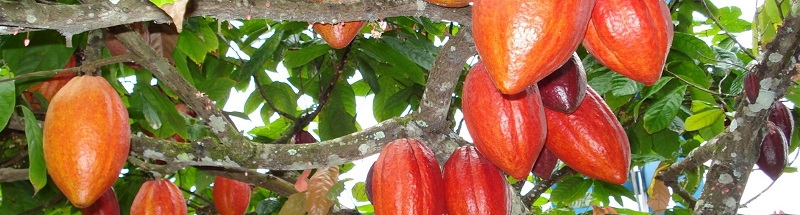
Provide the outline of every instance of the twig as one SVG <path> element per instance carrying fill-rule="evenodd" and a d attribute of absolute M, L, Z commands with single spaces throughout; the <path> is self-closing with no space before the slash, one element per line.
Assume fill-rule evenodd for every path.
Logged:
<path fill-rule="evenodd" d="M 210 200 L 189 190 L 182 187 L 177 187 L 181 190 L 209 204 L 212 204 L 213 206 L 213 202 Z"/>
<path fill-rule="evenodd" d="M 0 168 L 0 182 L 11 182 L 24 180 L 28 180 L 29 178 L 29 173 L 28 169 L 24 169 L 4 168 Z"/>
<path fill-rule="evenodd" d="M 17 162 L 28 155 L 28 151 L 26 150 L 22 150 L 13 157 L 8 159 L 8 160 L 3 161 L 0 165 L 0 168 L 3 168 L 8 166 Z"/>
<path fill-rule="evenodd" d="M 542 194 L 554 184 L 560 181 L 577 173 L 576 171 L 567 166 L 565 166 L 552 174 L 550 179 L 543 180 L 536 184 L 533 189 L 532 189 L 526 194 L 522 198 L 523 203 L 527 206 L 530 206 L 535 200 L 539 198 L 541 194 Z"/>
<path fill-rule="evenodd" d="M 766 188 L 750 199 L 744 203 L 739 206 L 739 208 L 747 208 L 748 204 L 749 204 L 753 201 L 758 198 L 768 190 L 774 185 L 776 181 L 772 181 Z"/>
<path fill-rule="evenodd" d="M 57 203 L 63 200 L 66 197 L 62 194 L 57 194 L 57 196 L 53 197 L 47 202 L 46 203 L 19 214 L 20 215 L 27 215 L 41 213 L 45 209 L 56 204 Z"/>
<path fill-rule="evenodd" d="M 673 189 L 671 190 L 676 193 L 687 202 L 688 206 L 688 208 L 694 208 L 696 204 L 697 200 L 685 189 L 675 180 L 663 181 L 664 180 L 661 181 L 667 186 Z M 660 179 L 655 179 L 658 180 Z"/>
<path fill-rule="evenodd" d="M 261 96 L 266 102 L 266 103 L 269 107 L 270 108 L 281 116 L 291 120 L 294 121 L 298 118 L 291 114 L 282 111 L 276 108 L 274 104 L 267 95 L 266 89 L 262 86 L 258 76 L 258 75 L 253 74 L 255 75 L 252 75 L 255 86 Z"/>
<path fill-rule="evenodd" d="M 724 31 L 727 36 L 736 44 L 741 48 L 743 52 L 747 54 L 751 59 L 756 59 L 756 56 L 751 53 L 737 40 L 735 36 L 730 33 L 720 22 L 712 13 L 710 9 L 705 1 L 701 0 L 702 1 L 698 1 L 703 5 L 708 15 L 708 18 L 712 19 L 715 24 L 723 31 Z"/>
<path fill-rule="evenodd" d="M 670 74 L 671 74 L 676 78 L 689 85 L 697 89 L 710 94 L 714 95 L 730 97 L 730 96 L 734 96 L 736 95 L 712 91 L 705 88 L 697 85 L 681 77 L 675 73 L 671 72 L 670 70 L 665 67 L 664 70 L 665 71 Z"/>
<path fill-rule="evenodd" d="M 135 56 L 128 54 L 124 54 L 126 55 L 121 55 L 90 62 L 84 62 L 81 66 L 77 67 L 35 72 L 25 74 L 17 76 L 13 78 L 5 79 L 0 80 L 0 83 L 16 80 L 33 77 L 37 77 L 52 76 L 61 73 L 71 72 L 90 71 L 95 70 L 101 67 L 113 64 L 125 62 L 134 62 Z"/>

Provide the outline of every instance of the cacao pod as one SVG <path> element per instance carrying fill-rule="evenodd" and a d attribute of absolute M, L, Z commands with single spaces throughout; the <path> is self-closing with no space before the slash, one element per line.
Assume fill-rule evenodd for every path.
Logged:
<path fill-rule="evenodd" d="M 246 183 L 216 175 L 212 192 L 214 205 L 219 214 L 224 215 L 240 215 L 245 214 L 250 203 L 251 191 L 250 186 Z"/>
<path fill-rule="evenodd" d="M 467 128 L 476 146 L 487 159 L 514 178 L 521 180 L 527 178 L 536 159 L 544 145 L 547 128 L 541 99 L 536 84 L 521 93 L 510 95 L 500 93 L 493 85 L 484 65 L 479 62 L 468 73 L 464 83 L 462 94 L 462 109 Z"/>
<path fill-rule="evenodd" d="M 472 15 L 474 42 L 480 56 L 491 76 L 496 87 L 504 94 L 516 94 L 522 92 L 558 68 L 568 60 L 583 39 L 595 0 L 552 1 L 548 0 L 510 1 L 474 0 L 472 8 Z"/>
<path fill-rule="evenodd" d="M 75 72 L 66 72 L 64 73 L 60 73 L 28 89 L 25 93 L 25 97 L 30 104 L 31 105 L 31 109 L 37 111 L 42 110 L 42 106 L 40 105 L 39 100 L 35 99 L 33 94 L 38 92 L 43 96 L 46 101 L 51 101 L 53 96 L 65 85 L 73 78 L 75 77 Z M 64 68 L 71 68 L 75 67 L 77 63 L 74 55 L 70 57 L 70 58 Z"/>
<path fill-rule="evenodd" d="M 457 8 L 458 7 L 464 7 L 469 6 L 470 1 L 472 0 L 425 0 L 428 2 L 437 5 L 445 7 Z"/>
<path fill-rule="evenodd" d="M 388 215 L 392 214 L 415 215 L 423 214 L 430 215 L 439 215 L 445 212 L 442 174 L 438 164 L 431 150 L 417 140 L 411 139 L 399 139 L 391 142 L 384 147 L 374 165 L 371 187 L 373 203 L 375 214 Z"/>
<path fill-rule="evenodd" d="M 470 146 L 464 146 L 456 149 L 444 165 L 444 186 L 445 200 L 448 214 L 453 215 L 464 215 L 481 214 L 485 215 L 500 214 L 510 214 L 509 187 L 508 182 L 502 172 L 490 162 L 483 157 L 478 150 Z"/>
<path fill-rule="evenodd" d="M 772 122 L 779 128 L 780 128 L 783 133 L 787 143 L 787 149 L 788 147 L 788 143 L 792 143 L 791 142 L 794 126 L 794 122 L 792 114 L 790 110 L 786 107 L 784 103 L 779 101 L 773 102 L 770 114 L 768 117 L 768 121 Z"/>
<path fill-rule="evenodd" d="M 574 53 L 572 57 L 567 62 L 554 72 L 537 83 L 544 107 L 565 113 L 570 113 L 574 112 L 583 100 L 585 96 L 587 83 L 586 74 L 581 61 L 578 55 Z"/>
<path fill-rule="evenodd" d="M 372 193 L 372 179 L 374 168 L 374 163 L 370 168 L 367 174 L 365 182 L 365 189 L 366 195 L 369 201 L 372 202 L 373 202 Z"/>
<path fill-rule="evenodd" d="M 761 170 L 774 181 L 781 176 L 787 164 L 788 150 L 788 144 L 784 134 L 778 126 L 767 120 L 767 131 L 761 143 L 759 157 L 756 163 Z"/>
<path fill-rule="evenodd" d="M 616 117 L 604 101 L 591 87 L 587 87 L 587 96 L 575 112 L 571 114 L 566 114 L 556 111 L 545 109 L 548 125 L 546 145 L 559 159 L 578 172 L 592 178 L 622 185 L 626 181 L 631 156 L 630 145 L 626 134 Z"/>
<path fill-rule="evenodd" d="M 596 0 L 583 44 L 586 49 L 602 64 L 610 69 L 631 79 L 652 86 L 660 77 L 673 39 L 673 28 L 671 16 L 666 2 L 662 0 L 639 0 L 635 1 L 623 0 Z"/>
<path fill-rule="evenodd" d="M 130 53 L 129 49 L 113 35 L 120 32 L 116 32 L 122 29 L 114 29 L 109 31 L 104 31 L 104 42 L 112 56 L 116 56 L 128 54 Z M 133 30 L 137 32 L 143 37 L 144 41 L 150 41 L 150 34 L 144 22 L 136 22 L 129 25 Z M 126 62 L 123 64 L 134 70 L 137 70 L 141 68 L 141 66 L 137 64 L 129 62 Z"/>
<path fill-rule="evenodd" d="M 346 47 L 353 40 L 363 27 L 366 23 L 366 21 L 363 20 L 359 21 L 355 21 L 341 22 L 333 24 L 327 23 L 320 23 L 318 22 L 313 24 L 313 30 L 321 36 L 323 40 L 325 40 L 331 48 L 336 49 L 340 49 Z"/>
<path fill-rule="evenodd" d="M 539 155 L 533 167 L 532 172 L 535 175 L 541 178 L 546 180 L 550 178 L 558 162 L 558 157 L 550 150 L 545 146 Z"/>
<path fill-rule="evenodd" d="M 143 184 L 135 197 L 130 210 L 130 214 L 143 215 L 183 215 L 187 214 L 187 209 L 184 197 L 181 191 L 175 184 L 168 180 L 159 179 L 147 181 Z"/>
<path fill-rule="evenodd" d="M 103 77 L 81 76 L 72 79 L 54 96 L 47 111 L 43 129 L 43 151 L 47 170 L 54 182 L 72 204 L 79 208 L 87 207 L 96 200 L 102 196 L 104 192 L 110 188 L 117 179 L 128 157 L 131 137 L 128 113 L 125 106 L 117 93 Z"/>
<path fill-rule="evenodd" d="M 744 82 L 744 92 L 750 104 L 754 104 L 756 101 L 760 92 L 760 83 L 756 74 L 751 72 L 747 72 L 749 73 L 745 75 Z"/>
<path fill-rule="evenodd" d="M 295 134 L 294 139 L 295 144 L 302 144 L 313 143 L 317 142 L 316 138 L 309 132 L 305 130 L 302 130 Z"/>
<path fill-rule="evenodd" d="M 109 188 L 103 195 L 92 204 L 88 207 L 81 209 L 83 215 L 119 215 L 120 213 L 119 203 L 115 194 L 113 188 Z"/>

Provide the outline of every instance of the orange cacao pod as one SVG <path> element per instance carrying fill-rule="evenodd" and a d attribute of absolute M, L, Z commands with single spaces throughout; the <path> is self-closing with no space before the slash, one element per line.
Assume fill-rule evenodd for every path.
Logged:
<path fill-rule="evenodd" d="M 120 215 L 120 210 L 118 201 L 114 191 L 112 188 L 109 188 L 101 197 L 88 207 L 81 209 L 83 215 Z"/>
<path fill-rule="evenodd" d="M 585 71 L 581 61 L 577 54 L 573 54 L 573 56 L 563 65 L 558 69 L 537 83 L 539 87 L 544 107 L 565 113 L 570 113 L 574 112 L 583 100 L 585 96 L 587 81 Z"/>
<path fill-rule="evenodd" d="M 445 213 L 442 174 L 438 164 L 431 150 L 417 140 L 411 139 L 399 139 L 391 142 L 384 147 L 374 165 L 371 187 L 373 203 L 376 214 L 388 215 L 392 214 L 415 215 L 439 215 Z"/>
<path fill-rule="evenodd" d="M 318 22 L 313 24 L 313 30 L 319 34 L 329 45 L 331 47 L 335 49 L 340 49 L 346 47 L 354 39 L 361 29 L 367 22 L 362 20 L 361 21 L 357 21 L 341 22 L 333 24 L 327 23 L 320 23 Z"/>
<path fill-rule="evenodd" d="M 31 109 L 36 110 L 43 110 L 37 99 L 34 98 L 33 93 L 37 92 L 41 94 L 47 101 L 51 101 L 53 96 L 65 85 L 73 78 L 75 77 L 75 72 L 66 72 L 57 74 L 49 79 L 36 85 L 35 85 L 27 90 L 24 95 L 31 105 Z M 74 55 L 70 57 L 70 58 L 64 68 L 72 68 L 76 66 L 76 59 Z"/>
<path fill-rule="evenodd" d="M 468 4 L 472 1 L 470 0 L 425 0 L 428 2 L 437 5 L 445 7 L 465 7 L 470 5 Z"/>
<path fill-rule="evenodd" d="M 250 186 L 246 183 L 220 176 L 216 176 L 213 189 L 212 190 L 213 202 L 219 214 L 224 215 L 241 215 L 246 212 L 250 202 L 251 192 Z"/>
<path fill-rule="evenodd" d="M 129 153 L 130 141 L 130 132 L 128 112 L 118 94 L 104 78 L 89 76 L 74 77 L 54 96 L 47 111 L 43 129 L 43 151 L 48 172 L 57 186 L 74 205 L 79 208 L 87 207 L 104 194 L 113 184 L 117 179 Z"/>
<path fill-rule="evenodd" d="M 448 214 L 453 215 L 465 215 L 480 214 L 485 215 L 510 214 L 510 202 L 508 198 L 509 190 L 507 180 L 501 171 L 490 162 L 483 157 L 478 150 L 470 146 L 464 146 L 456 149 L 444 165 L 444 183 L 445 200 Z"/>
<path fill-rule="evenodd" d="M 143 215 L 183 215 L 187 214 L 187 209 L 184 197 L 181 191 L 175 184 L 168 180 L 162 179 L 147 181 L 143 183 L 134 200 L 131 206 L 130 214 Z"/>
<path fill-rule="evenodd" d="M 522 1 L 518 0 L 507 1 L 485 0 L 474 0 L 472 8 L 473 34 L 476 47 L 497 88 L 504 94 L 514 94 L 522 92 L 558 68 L 567 61 L 583 39 L 595 0 L 571 0 L 567 1 L 535 0 Z"/>
<path fill-rule="evenodd" d="M 668 7 L 664 0 L 639 0 L 635 1 L 623 0 L 597 0 L 593 10 L 583 44 L 587 50 L 601 63 L 611 69 L 633 80 L 649 85 L 654 84 L 660 77 L 671 45 L 673 34 L 673 27 Z"/>
<path fill-rule="evenodd" d="M 568 114 L 545 109 L 548 125 L 546 142 L 547 148 L 553 152 L 559 159 L 575 170 L 589 177 L 617 184 L 623 184 L 627 179 L 627 173 L 630 163 L 630 145 L 626 134 L 616 117 L 601 97 L 588 86 L 586 98 L 574 113 Z"/>
<path fill-rule="evenodd" d="M 501 94 L 492 83 L 485 67 L 479 61 L 468 73 L 464 83 L 462 94 L 462 109 L 467 128 L 476 146 L 486 158 L 499 168 L 518 180 L 525 179 L 529 174 L 536 159 L 543 147 L 547 129 L 542 103 L 537 86 L 535 84 L 523 92 L 511 95 Z"/>

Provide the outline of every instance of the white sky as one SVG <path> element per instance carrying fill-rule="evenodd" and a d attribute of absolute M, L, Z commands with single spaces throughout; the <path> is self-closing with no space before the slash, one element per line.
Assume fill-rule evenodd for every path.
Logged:
<path fill-rule="evenodd" d="M 800 179 L 800 174 L 795 173 L 782 175 L 772 188 L 750 204 L 748 208 L 739 209 L 740 214 L 766 214 L 778 210 L 782 210 L 787 213 L 794 214 L 800 214 L 800 204 L 796 204 L 796 198 L 787 198 L 800 192 L 800 186 L 795 185 Z M 352 178 L 353 180 L 345 183 L 346 189 L 339 198 L 341 203 L 344 207 L 351 208 L 364 203 L 355 203 L 349 190 L 356 182 L 364 181 L 370 165 L 376 160 L 377 156 L 372 156 L 363 160 L 355 161 L 356 167 L 351 171 L 341 175 L 339 179 Z M 374 119 L 371 107 L 373 95 L 365 97 L 356 97 L 357 111 L 357 121 L 363 129 L 378 124 Z M 748 200 L 762 191 L 772 181 L 760 171 L 754 171 L 744 192 L 742 203 Z M 747 20 L 751 20 L 755 11 L 755 6 L 761 2 L 740 0 L 733 1 L 717 0 L 712 0 L 718 7 L 731 6 L 736 6 L 742 9 L 743 14 L 741 18 Z M 253 90 L 252 87 L 244 92 L 233 91 L 224 111 L 242 111 L 245 101 Z M 256 112 L 250 115 L 251 121 L 231 117 L 240 130 L 248 131 L 255 127 L 264 125 L 257 110 Z M 278 73 L 268 72 L 269 76 L 276 81 L 286 81 L 288 72 L 282 68 Z M 738 39 L 749 48 L 752 34 L 748 33 L 738 34 Z M 299 101 L 299 107 L 308 107 L 314 104 L 310 97 L 304 96 Z M 466 128 L 462 128 L 461 136 L 468 140 L 471 140 Z M 626 201 L 625 206 L 635 208 L 636 203 Z M 317 128 L 317 124 L 312 122 L 308 130 L 313 130 Z M 351 81 L 361 79 L 357 72 Z M 790 155 L 790 161 L 794 160 L 797 154 Z M 457 113 L 456 120 L 462 117 Z M 799 167 L 796 162 L 792 167 Z"/>

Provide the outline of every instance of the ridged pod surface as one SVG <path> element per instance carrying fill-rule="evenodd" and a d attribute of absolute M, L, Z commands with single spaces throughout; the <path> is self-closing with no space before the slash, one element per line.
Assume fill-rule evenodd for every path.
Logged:
<path fill-rule="evenodd" d="M 612 70 L 621 74 L 631 79 L 651 86 L 660 78 L 673 38 L 673 27 L 669 9 L 665 1 L 661 0 L 597 0 L 593 10 L 583 44 L 586 49 L 601 63 Z"/>
<path fill-rule="evenodd" d="M 182 193 L 175 184 L 168 180 L 162 179 L 150 180 L 143 183 L 134 200 L 131 206 L 130 214 L 143 215 L 183 215 L 187 214 L 187 209 L 185 200 Z"/>
<path fill-rule="evenodd" d="M 447 211 L 448 215 L 467 215 L 478 214 L 487 215 L 510 214 L 510 207 L 508 182 L 502 172 L 490 162 L 483 157 L 478 150 L 471 146 L 464 146 L 456 149 L 444 165 L 444 188 Z"/>
<path fill-rule="evenodd" d="M 335 24 L 327 23 L 320 23 L 318 22 L 313 24 L 313 30 L 319 34 L 328 44 L 331 48 L 336 49 L 340 49 L 346 47 L 354 39 L 366 22 L 367 21 L 353 21 L 334 23 Z"/>
<path fill-rule="evenodd" d="M 80 208 L 83 215 L 119 215 L 120 213 L 119 203 L 115 193 L 113 189 L 109 188 L 103 195 L 92 204 L 88 207 L 84 208 Z"/>
<path fill-rule="evenodd" d="M 245 214 L 249 205 L 251 196 L 251 187 L 246 183 L 220 176 L 215 177 L 212 193 L 214 205 L 218 213 L 222 215 L 240 215 Z"/>
<path fill-rule="evenodd" d="M 507 1 L 485 0 L 474 0 L 472 8 L 472 16 L 474 41 L 478 52 L 498 89 L 505 94 L 514 94 L 522 92 L 558 68 L 568 60 L 583 39 L 595 0 L 571 0 L 563 1 L 541 0 L 511 0 Z"/>
<path fill-rule="evenodd" d="M 118 94 L 104 78 L 89 76 L 74 77 L 54 96 L 47 111 L 43 129 L 43 149 L 47 170 L 54 182 L 75 207 L 82 208 L 87 207 L 104 194 L 113 184 L 117 179 L 128 157 L 130 145 L 130 129 L 127 110 Z"/>
<path fill-rule="evenodd" d="M 545 146 L 539 155 L 531 171 L 534 175 L 546 180 L 550 178 L 558 162 L 558 157 L 550 150 Z"/>
<path fill-rule="evenodd" d="M 626 180 L 631 158 L 630 145 L 626 134 L 616 117 L 601 97 L 589 87 L 587 87 L 587 96 L 575 112 L 571 114 L 567 114 L 545 109 L 548 125 L 548 131 L 546 143 L 547 147 L 561 160 L 576 171 L 589 177 L 617 184 L 623 184 Z"/>
<path fill-rule="evenodd" d="M 473 1 L 470 0 L 424 0 L 427 2 L 441 6 L 446 7 L 464 7 L 469 6 L 469 3 Z"/>
<path fill-rule="evenodd" d="M 584 99 L 586 92 L 587 80 L 585 71 L 581 61 L 578 55 L 574 53 L 572 57 L 554 72 L 547 76 L 537 83 L 544 107 L 565 113 L 571 113 L 575 111 Z"/>
<path fill-rule="evenodd" d="M 787 108 L 783 102 L 779 101 L 775 101 L 772 105 L 772 109 L 768 117 L 768 121 L 774 123 L 777 127 L 781 129 L 782 133 L 783 133 L 787 143 L 791 143 L 792 136 L 794 127 L 794 122 L 793 117 L 791 111 Z M 788 144 L 786 147 L 788 148 Z"/>
<path fill-rule="evenodd" d="M 462 92 L 462 109 L 467 127 L 476 146 L 486 158 L 499 168 L 518 180 L 524 179 L 528 176 L 537 157 L 544 146 L 544 142 L 548 126 L 545 120 L 544 110 L 537 86 L 535 84 L 521 93 L 510 95 L 501 94 L 492 83 L 485 67 L 480 62 L 474 65 L 467 75 Z"/>
<path fill-rule="evenodd" d="M 781 176 L 787 164 L 788 150 L 787 146 L 788 144 L 784 134 L 778 126 L 768 120 L 766 123 L 768 128 L 763 140 L 762 141 L 760 147 L 760 154 L 756 164 L 762 171 L 774 181 Z"/>
<path fill-rule="evenodd" d="M 442 174 L 438 164 L 432 152 L 427 147 L 417 140 L 411 139 L 397 139 L 386 145 L 382 150 L 374 166 L 371 183 L 372 197 L 375 214 L 388 215 L 396 214 L 400 215 L 440 215 L 445 212 Z"/>

